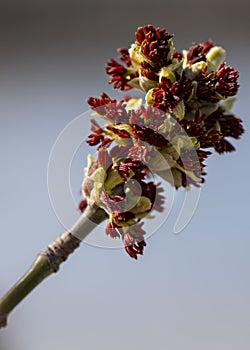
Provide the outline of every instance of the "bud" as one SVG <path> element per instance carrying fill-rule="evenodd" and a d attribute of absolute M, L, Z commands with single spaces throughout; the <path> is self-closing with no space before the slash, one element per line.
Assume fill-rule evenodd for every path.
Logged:
<path fill-rule="evenodd" d="M 214 70 L 225 60 L 226 52 L 222 47 L 219 46 L 215 46 L 211 48 L 206 55 L 206 59 L 210 68 L 210 70 Z"/>

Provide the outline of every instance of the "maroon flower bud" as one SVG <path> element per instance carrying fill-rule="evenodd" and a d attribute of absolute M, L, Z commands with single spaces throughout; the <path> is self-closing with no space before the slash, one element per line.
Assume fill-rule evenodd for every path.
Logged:
<path fill-rule="evenodd" d="M 196 113 L 194 120 L 189 120 L 185 119 L 180 122 L 181 125 L 188 135 L 192 137 L 196 137 L 200 144 L 201 148 L 213 147 L 216 142 L 220 141 L 221 137 L 221 133 L 220 132 L 216 127 L 216 123 L 212 123 L 208 124 L 205 122 L 210 119 L 210 116 L 200 115 Z"/>
<path fill-rule="evenodd" d="M 91 119 L 91 131 L 93 131 L 93 132 L 98 134 L 102 134 L 103 130 L 100 126 L 96 121 L 95 119 Z"/>
<path fill-rule="evenodd" d="M 215 86 L 215 90 L 224 97 L 227 97 L 236 95 L 239 87 L 237 80 L 240 74 L 236 71 L 230 66 L 225 66 L 225 63 L 222 63 L 218 68 L 216 75 L 215 82 L 216 80 Z"/>
<path fill-rule="evenodd" d="M 167 33 L 165 29 L 154 28 L 153 26 L 149 25 L 147 26 L 138 28 L 137 32 L 135 33 L 136 43 L 140 45 L 141 51 L 145 57 L 149 60 L 154 63 L 161 62 L 161 66 L 167 65 L 169 62 L 169 55 L 171 47 L 170 39 L 174 36 Z"/>
<path fill-rule="evenodd" d="M 94 132 L 88 136 L 89 140 L 85 141 L 91 146 L 94 146 L 99 144 L 100 142 L 101 144 L 98 148 L 98 149 L 101 148 L 108 147 L 112 141 L 110 138 L 104 138 L 104 136 L 106 133 L 106 131 L 101 128 L 97 122 L 93 119 L 91 121 L 91 130 Z"/>
<path fill-rule="evenodd" d="M 137 260 L 137 254 L 135 250 L 134 251 L 133 246 L 125 246 L 125 250 L 129 255 L 130 257 L 136 260 Z"/>
<path fill-rule="evenodd" d="M 101 115 L 111 120 L 116 124 L 127 122 L 129 119 L 128 113 L 125 108 L 126 107 L 126 103 L 124 103 L 124 99 L 118 101 L 115 99 L 112 100 L 109 96 L 104 93 L 102 93 L 100 98 L 96 98 L 90 97 L 87 101 L 87 102 L 96 113 Z"/>
<path fill-rule="evenodd" d="M 99 150 L 101 148 L 108 148 L 112 142 L 112 140 L 108 137 L 106 137 L 102 142 L 98 148 L 96 149 Z"/>
<path fill-rule="evenodd" d="M 216 111 L 211 114 L 204 119 L 204 127 L 210 130 L 212 129 L 219 128 L 219 138 L 214 141 L 212 145 L 216 151 L 220 154 L 224 152 L 231 152 L 236 149 L 224 138 L 227 137 L 232 137 L 237 139 L 244 133 L 244 129 L 241 123 L 242 121 L 238 118 L 231 114 L 226 114 L 220 106 Z M 205 138 L 205 134 L 203 138 Z"/>
<path fill-rule="evenodd" d="M 132 127 L 132 131 L 135 139 L 138 140 L 143 141 L 151 145 L 158 147 L 162 147 L 167 146 L 169 142 L 168 141 L 164 136 L 158 133 L 150 128 L 146 127 L 140 127 L 139 125 L 135 124 L 133 124 Z"/>
<path fill-rule="evenodd" d="M 236 95 L 239 87 L 237 80 L 239 76 L 239 73 L 229 66 L 225 66 L 225 63 L 221 63 L 216 72 L 212 72 L 205 76 L 205 71 L 202 71 L 201 74 L 196 77 L 197 83 L 198 81 L 197 88 L 197 97 L 202 101 L 207 101 L 215 103 L 221 100 L 221 99 Z"/>
<path fill-rule="evenodd" d="M 86 141 L 90 146 L 94 146 L 98 144 L 104 140 L 104 136 L 100 134 L 96 133 L 93 133 L 89 135 L 88 138 L 90 138 Z"/>
<path fill-rule="evenodd" d="M 221 130 L 221 134 L 222 133 L 224 137 L 232 137 L 236 139 L 239 139 L 242 134 L 244 133 L 244 129 L 241 123 L 242 123 L 242 120 L 238 118 L 231 114 L 225 114 L 223 113 L 219 121 Z"/>
<path fill-rule="evenodd" d="M 103 190 L 101 193 L 101 199 L 106 207 L 106 208 L 110 214 L 116 213 L 115 214 L 115 216 L 120 216 L 118 215 L 124 213 L 125 209 L 125 199 L 122 197 L 117 195 L 112 197 L 105 192 Z"/>
<path fill-rule="evenodd" d="M 120 234 L 119 234 L 117 229 L 123 227 L 118 225 L 115 222 L 111 221 L 109 221 L 106 227 L 106 230 L 105 231 L 107 235 L 108 235 L 112 238 L 119 238 L 120 236 Z"/>
<path fill-rule="evenodd" d="M 134 243 L 134 239 L 129 233 L 125 233 L 123 236 L 123 242 L 125 246 L 129 246 L 133 244 Z"/>
<path fill-rule="evenodd" d="M 152 199 L 153 206 L 152 204 L 153 209 L 159 212 L 163 212 L 164 209 L 165 197 L 162 193 L 164 188 L 160 187 L 160 184 L 157 184 L 156 189 L 155 199 L 154 200 Z"/>
<path fill-rule="evenodd" d="M 127 67 L 131 67 L 132 65 L 128 50 L 129 49 L 124 48 L 121 48 L 117 49 L 117 50 L 119 54 L 120 54 L 119 59 L 126 64 Z"/>
<path fill-rule="evenodd" d="M 137 260 L 138 256 L 139 255 L 143 255 L 144 248 L 146 245 L 145 241 L 143 239 L 137 242 L 136 243 L 133 237 L 130 233 L 125 233 L 123 237 L 123 241 L 125 246 L 125 250 L 132 258 Z"/>
<path fill-rule="evenodd" d="M 182 60 L 183 56 L 182 53 L 176 51 L 176 49 L 174 49 L 172 54 L 171 59 L 178 59 L 179 61 Z"/>
<path fill-rule="evenodd" d="M 106 171 L 108 170 L 111 165 L 112 167 L 112 159 L 109 154 L 109 152 L 105 149 L 99 149 L 98 156 L 98 165 L 103 167 Z"/>
<path fill-rule="evenodd" d="M 144 126 L 152 129 L 155 131 L 157 131 L 164 121 L 166 116 L 164 112 L 159 109 L 158 109 L 151 106 L 144 107 L 146 106 L 142 106 L 136 110 L 131 110 L 130 113 L 130 125 L 135 124 L 139 126 Z"/>
<path fill-rule="evenodd" d="M 206 61 L 206 57 L 205 54 L 215 45 L 209 40 L 207 40 L 202 43 L 197 45 L 195 44 L 190 48 L 187 54 L 187 60 L 189 64 L 193 64 L 202 61 Z"/>
<path fill-rule="evenodd" d="M 140 72 L 142 76 L 148 78 L 150 80 L 154 81 L 158 81 L 159 77 L 157 74 L 157 72 L 161 69 L 156 67 L 153 68 L 148 62 L 145 61 L 141 63 L 140 68 Z"/>
<path fill-rule="evenodd" d="M 129 80 L 131 80 L 131 74 L 129 74 L 127 69 L 122 65 L 113 59 L 112 59 L 108 61 L 106 69 L 106 73 L 111 76 L 111 80 L 110 78 L 109 84 L 114 84 L 114 88 L 119 89 L 126 91 L 131 89 L 132 87 L 128 85 Z M 132 76 L 135 77 L 136 75 Z"/>
<path fill-rule="evenodd" d="M 79 204 L 78 206 L 78 210 L 82 212 L 83 213 L 87 206 L 87 201 L 84 199 L 82 199 Z"/>
<path fill-rule="evenodd" d="M 231 152 L 235 150 L 235 148 L 231 143 L 224 139 L 223 138 L 220 142 L 216 143 L 214 148 L 215 148 L 216 151 L 220 154 L 224 153 L 225 152 Z"/>
<path fill-rule="evenodd" d="M 130 147 L 128 155 L 128 157 L 132 159 L 132 160 L 136 160 L 141 159 L 145 164 L 147 161 L 148 151 L 145 147 L 144 144 L 140 145 L 141 144 L 137 144 L 137 145 Z"/>
<path fill-rule="evenodd" d="M 203 161 L 205 154 L 201 154 L 201 158 L 200 159 L 198 154 L 197 152 L 198 157 L 194 157 L 192 150 L 182 150 L 180 157 L 176 163 L 180 164 L 183 169 L 185 169 L 185 172 L 182 172 L 182 186 L 185 187 L 190 186 L 191 184 L 195 186 L 195 187 L 199 187 L 200 183 L 188 174 L 192 173 L 196 176 L 195 177 L 203 181 L 204 181 L 202 177 L 202 170 L 205 166 L 203 163 Z"/>
<path fill-rule="evenodd" d="M 107 105 L 111 103 L 111 104 L 116 103 L 116 101 L 115 99 L 111 99 L 107 94 L 103 93 L 102 93 L 100 97 L 101 98 L 95 98 L 91 97 L 87 99 L 87 103 L 91 106 L 92 109 L 96 109 L 99 107 Z M 103 111 L 101 109 L 98 109 L 98 114 L 99 113 L 102 114 L 99 111 Z M 103 109 L 104 114 L 105 112 L 105 110 Z"/>
<path fill-rule="evenodd" d="M 119 174 L 124 182 L 126 182 L 130 174 L 130 170 L 139 178 L 144 178 L 146 174 L 147 171 L 145 166 L 140 160 L 136 159 L 126 158 L 127 159 L 120 160 L 119 164 L 117 165 L 117 169 Z"/>
<path fill-rule="evenodd" d="M 118 129 L 114 127 L 108 126 L 107 125 L 106 129 L 111 131 L 116 135 L 117 135 L 121 138 L 130 138 L 130 133 L 127 131 L 122 129 Z"/>
<path fill-rule="evenodd" d="M 179 80 L 172 83 L 168 78 L 162 78 L 162 82 L 158 84 L 158 87 L 153 90 L 152 98 L 153 100 L 153 107 L 158 108 L 164 111 L 174 112 L 173 111 L 174 108 L 182 98 L 184 100 L 191 94 L 192 88 L 192 83 L 190 79 L 184 77 Z"/>

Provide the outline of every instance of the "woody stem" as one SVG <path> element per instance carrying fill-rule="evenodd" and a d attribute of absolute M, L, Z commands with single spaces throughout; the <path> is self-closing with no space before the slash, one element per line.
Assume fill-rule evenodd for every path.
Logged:
<path fill-rule="evenodd" d="M 101 209 L 95 206 L 93 207 L 88 206 L 77 222 L 75 224 L 69 231 L 64 233 L 59 237 L 42 252 L 37 257 L 29 269 L 21 278 L 0 300 L 0 328 L 7 326 L 7 318 L 9 314 L 30 292 L 46 278 L 53 273 L 57 272 L 59 270 L 60 264 L 66 260 L 70 254 L 74 252 L 84 238 L 100 223 L 106 218 L 106 213 Z"/>

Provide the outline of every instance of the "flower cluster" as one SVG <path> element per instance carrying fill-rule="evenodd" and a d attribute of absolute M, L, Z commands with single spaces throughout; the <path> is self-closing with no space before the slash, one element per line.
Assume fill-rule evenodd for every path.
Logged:
<path fill-rule="evenodd" d="M 83 192 L 88 202 L 97 205 L 106 211 L 109 218 L 106 229 L 106 234 L 113 238 L 121 237 L 124 243 L 126 250 L 130 256 L 136 259 L 138 254 L 143 254 L 143 250 L 146 245 L 144 238 L 145 232 L 142 227 L 143 223 L 140 221 L 153 209 L 159 211 L 163 211 L 163 198 L 161 194 L 162 189 L 151 179 L 149 168 L 141 161 L 133 155 L 129 156 L 127 146 L 115 146 L 109 152 L 108 148 L 110 143 L 102 145 L 105 140 L 99 145 L 98 158 L 96 161 L 90 156 L 85 178 L 83 184 Z M 87 202 L 81 201 L 79 207 L 80 211 L 84 211 Z M 113 136 L 122 139 L 124 135 L 121 129 L 121 136 L 117 136 L 117 128 L 115 132 L 112 130 Z M 107 127 L 107 133 L 112 128 Z M 93 139 L 95 136 L 89 136 Z"/>
<path fill-rule="evenodd" d="M 152 26 L 146 26 L 143 28 L 139 28 L 135 35 L 136 40 L 134 44 L 132 44 L 129 50 L 125 49 L 117 49 L 120 54 L 119 59 L 125 63 L 125 66 L 112 59 L 108 63 L 106 69 L 107 74 L 111 75 L 110 83 L 114 83 L 114 87 L 123 90 L 128 90 L 134 87 L 141 89 L 143 91 L 147 91 L 149 86 L 156 86 L 158 79 L 158 73 L 162 67 L 169 65 L 171 61 L 171 57 L 173 53 L 172 40 L 173 36 L 167 33 L 165 29 L 156 29 Z"/>
<path fill-rule="evenodd" d="M 173 35 L 168 34 L 165 29 L 155 28 L 151 25 L 138 28 L 135 37 L 135 41 L 129 49 L 119 49 L 121 64 L 113 59 L 108 62 L 106 71 L 111 77 L 110 83 L 117 89 L 126 90 L 137 88 L 145 93 L 145 105 L 141 99 L 126 95 L 120 100 L 112 99 L 104 93 L 98 98 L 89 98 L 88 103 L 95 113 L 105 121 L 105 126 L 100 126 L 93 118 L 90 135 L 87 142 L 91 146 L 97 146 L 98 154 L 97 161 L 90 157 L 83 185 L 83 192 L 88 204 L 96 204 L 105 210 L 109 218 L 105 233 L 112 238 L 122 237 L 127 253 L 136 260 L 138 254 L 142 254 L 146 244 L 142 220 L 154 209 L 162 212 L 164 200 L 160 187 L 152 180 L 155 173 L 177 188 L 182 187 L 187 188 L 191 185 L 198 186 L 204 181 L 204 161 L 214 150 L 219 153 L 234 151 L 233 145 L 226 139 L 230 137 L 238 139 L 244 131 L 240 119 L 234 116 L 230 111 L 238 90 L 238 72 L 224 62 L 226 51 L 209 40 L 191 46 L 189 50 L 177 52 L 173 46 Z M 81 201 L 80 209 L 84 210 L 86 203 Z"/>

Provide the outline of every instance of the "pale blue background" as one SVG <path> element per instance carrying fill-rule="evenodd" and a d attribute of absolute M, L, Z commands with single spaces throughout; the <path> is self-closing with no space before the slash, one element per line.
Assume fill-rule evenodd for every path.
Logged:
<path fill-rule="evenodd" d="M 195 215 L 185 231 L 176 236 L 172 233 L 178 210 L 178 203 L 170 218 L 150 240 L 144 257 L 137 262 L 130 260 L 122 250 L 107 250 L 94 248 L 84 245 L 62 268 L 60 272 L 46 281 L 16 309 L 9 319 L 9 327 L 0 333 L 0 350 L 100 349 L 187 350 L 247 350 L 250 346 L 250 278 L 249 165 L 249 34 L 249 6 L 245 0 L 231 1 L 123 1 L 29 1 L 10 1 L 2 0 L 0 4 L 0 27 L 1 43 L 0 66 L 1 91 L 0 98 L 0 151 L 1 157 L 0 190 L 1 238 L 0 249 L 0 294 L 4 293 L 27 268 L 36 255 L 63 230 L 52 210 L 47 191 L 47 164 L 51 148 L 60 131 L 75 117 L 87 109 L 86 98 L 104 91 L 112 93 L 104 73 L 104 66 L 109 57 L 115 57 L 117 47 L 130 45 L 137 26 L 151 23 L 157 26 L 162 26 L 175 35 L 176 49 L 188 48 L 193 41 L 198 42 L 210 38 L 227 48 L 227 61 L 241 72 L 239 98 L 234 110 L 244 121 L 246 133 L 240 142 L 234 142 L 238 152 L 224 156 L 214 155 L 208 162 L 208 174 Z M 75 176 L 75 190 L 80 188 L 82 164 L 79 164 L 79 171 Z"/>

